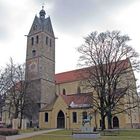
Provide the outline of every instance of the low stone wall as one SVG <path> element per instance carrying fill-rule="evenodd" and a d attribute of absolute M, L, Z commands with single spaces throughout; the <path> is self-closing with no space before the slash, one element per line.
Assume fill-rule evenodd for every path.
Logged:
<path fill-rule="evenodd" d="M 73 133 L 72 137 L 75 139 L 79 139 L 88 138 L 99 138 L 100 137 L 100 133 L 84 133 L 80 132 L 82 133 Z"/>
<path fill-rule="evenodd" d="M 126 128 L 132 128 L 132 127 L 136 129 L 139 129 L 140 127 L 140 123 L 131 123 L 133 124 L 127 123 L 126 126 Z"/>

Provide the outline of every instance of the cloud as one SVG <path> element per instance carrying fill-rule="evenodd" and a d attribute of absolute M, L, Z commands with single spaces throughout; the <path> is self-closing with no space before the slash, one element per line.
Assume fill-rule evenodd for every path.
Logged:
<path fill-rule="evenodd" d="M 111 16 L 117 11 L 122 10 L 122 9 L 136 0 L 132 1 L 133 0 L 116 0 L 118 1 L 110 0 L 54 0 L 53 7 L 54 5 L 52 12 L 51 10 L 51 15 L 52 13 L 53 17 L 51 17 L 56 24 L 57 26 L 56 28 L 65 33 L 70 33 L 75 32 L 75 34 L 80 32 L 85 28 L 92 25 L 94 28 L 94 26 L 101 25 L 107 22 L 107 21 L 111 20 Z M 113 15 L 116 16 L 118 15 Z"/>
<path fill-rule="evenodd" d="M 111 0 L 52 0 L 28 0 L 18 1 L 18 0 L 13 3 L 12 1 L 6 0 L 1 0 L 0 3 L 0 17 L 2 22 L 0 22 L 0 38 L 1 40 L 11 36 L 13 32 L 16 27 L 23 27 L 26 22 L 25 19 L 28 20 L 28 14 L 25 18 L 25 13 L 27 13 L 31 14 L 31 11 L 35 16 L 35 13 L 41 9 L 41 5 L 44 3 L 45 7 L 45 11 L 46 9 L 48 14 L 50 15 L 53 22 L 54 27 L 60 32 L 62 32 L 68 34 L 75 34 L 76 35 L 83 31 L 84 32 L 89 27 L 93 28 L 105 24 L 111 20 L 112 15 L 116 16 L 115 11 L 123 9 L 125 5 L 125 7 L 133 2 L 139 0 L 115 0 L 117 1 Z"/>
<path fill-rule="evenodd" d="M 32 1 L 28 2 L 28 0 L 26 0 L 20 1 L 16 0 L 13 2 L 14 1 L 5 0 L 1 0 L 0 3 L 0 21 L 1 19 L 0 26 L 0 41 L 7 40 L 11 39 L 12 41 L 13 36 L 18 32 L 23 29 L 25 25 L 29 19 L 28 18 L 32 12 L 33 11 L 31 5 L 34 7 L 34 5 Z M 27 16 L 25 16 L 25 13 L 27 13 Z"/>
<path fill-rule="evenodd" d="M 1 20 L 0 25 L 0 41 L 4 41 L 4 40 L 8 39 L 8 38 L 10 34 L 8 28 L 10 27 L 7 26 L 8 20 L 8 14 L 9 16 L 8 11 L 7 9 L 6 11 L 7 7 L 1 0 L 0 5 L 0 22 Z"/>
<path fill-rule="evenodd" d="M 8 29 L 0 25 L 0 41 L 4 41 L 8 40 L 10 36 L 9 35 L 9 31 L 7 30 Z"/>

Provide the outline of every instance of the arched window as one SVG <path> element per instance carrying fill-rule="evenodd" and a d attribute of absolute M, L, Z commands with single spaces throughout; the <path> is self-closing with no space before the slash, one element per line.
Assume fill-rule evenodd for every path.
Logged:
<path fill-rule="evenodd" d="M 57 128 L 65 128 L 65 117 L 64 113 L 60 110 L 58 113 L 57 118 Z"/>
<path fill-rule="evenodd" d="M 63 89 L 63 95 L 66 95 L 66 91 L 67 90 Z"/>
<path fill-rule="evenodd" d="M 36 39 L 36 44 L 40 43 L 39 42 L 39 38 L 37 34 Z"/>
<path fill-rule="evenodd" d="M 48 45 L 48 35 L 46 38 L 46 45 Z"/>
<path fill-rule="evenodd" d="M 32 56 L 35 57 L 36 55 L 36 50 L 32 50 Z"/>
<path fill-rule="evenodd" d="M 119 121 L 118 117 L 114 116 L 116 117 L 113 117 L 113 128 L 119 128 Z"/>
<path fill-rule="evenodd" d="M 31 40 L 31 44 L 34 45 L 34 37 L 32 37 Z"/>

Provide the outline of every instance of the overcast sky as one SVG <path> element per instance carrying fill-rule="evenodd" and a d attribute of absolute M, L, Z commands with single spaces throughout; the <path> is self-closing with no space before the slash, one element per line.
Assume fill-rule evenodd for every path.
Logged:
<path fill-rule="evenodd" d="M 24 63 L 26 54 L 26 37 L 23 35 L 27 35 L 29 31 L 33 21 L 35 15 L 38 15 L 42 5 L 44 3 L 45 8 L 46 12 L 51 18 L 52 23 L 55 35 L 58 39 L 56 41 L 56 73 L 71 70 L 78 68 L 77 66 L 79 54 L 75 49 L 83 43 L 83 37 L 87 36 L 90 33 L 95 30 L 100 32 L 108 30 L 120 30 L 124 34 L 128 34 L 132 40 L 130 43 L 136 50 L 136 51 L 140 52 L 140 0 L 13 0 L 0 0 L 0 67 L 4 66 L 8 62 L 10 57 L 12 57 L 16 63 Z"/>

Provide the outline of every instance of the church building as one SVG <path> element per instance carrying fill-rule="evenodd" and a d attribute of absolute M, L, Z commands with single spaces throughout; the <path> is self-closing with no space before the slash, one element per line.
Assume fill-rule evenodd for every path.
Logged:
<path fill-rule="evenodd" d="M 100 128 L 101 123 L 100 115 L 94 107 L 92 103 L 92 97 L 94 93 L 93 90 L 89 90 L 82 87 L 80 83 L 81 83 L 82 78 L 80 75 L 82 69 L 74 70 L 66 72 L 55 74 L 55 37 L 50 17 L 46 17 L 46 13 L 44 9 L 42 9 L 39 14 L 39 17 L 36 15 L 32 24 L 31 28 L 27 37 L 27 42 L 26 65 L 26 81 L 30 81 L 33 85 L 28 90 L 33 94 L 35 100 L 38 104 L 39 108 L 37 110 L 37 115 L 33 116 L 39 123 L 39 128 L 64 128 L 69 129 L 80 128 L 83 122 L 83 118 L 87 118 L 87 116 L 91 115 L 91 126 L 93 127 Z M 128 116 L 127 114 L 123 113 L 113 116 L 113 127 L 126 128 L 130 128 L 133 123 L 133 127 L 137 127 L 139 123 L 139 119 L 137 111 L 131 115 L 133 116 Z M 130 66 L 130 63 L 127 59 L 123 62 Z M 130 73 L 133 78 L 133 82 L 135 83 L 135 78 L 133 73 Z M 33 88 L 35 89 L 33 92 Z"/>

